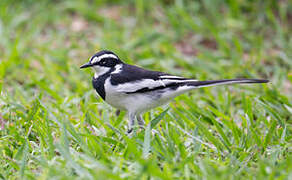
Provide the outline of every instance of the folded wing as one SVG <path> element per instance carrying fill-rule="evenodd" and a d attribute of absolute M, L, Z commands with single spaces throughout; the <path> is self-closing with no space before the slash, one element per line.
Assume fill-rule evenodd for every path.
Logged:
<path fill-rule="evenodd" d="M 153 91 L 162 89 L 173 88 L 177 88 L 177 87 L 186 85 L 188 83 L 195 82 L 198 80 L 188 79 L 182 77 L 167 75 L 163 75 L 156 79 L 145 79 L 137 80 L 121 84 L 117 85 L 116 89 L 117 89 L 118 92 L 121 92 L 129 94 L 134 93 L 139 93 Z"/>

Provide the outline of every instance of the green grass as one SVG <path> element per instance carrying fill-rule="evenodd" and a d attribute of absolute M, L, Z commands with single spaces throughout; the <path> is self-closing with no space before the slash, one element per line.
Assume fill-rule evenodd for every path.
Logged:
<path fill-rule="evenodd" d="M 247 1 L 212 0 L 198 1 L 168 0 L 158 1 L 68 1 L 32 1 L 0 0 L 0 179 L 174 179 L 292 179 L 292 59 L 291 17 L 292 5 L 285 0 Z M 127 118 L 124 111 L 117 117 L 115 110 L 101 100 L 94 91 L 91 85 L 91 78 L 94 73 L 90 70 L 80 71 L 79 66 L 87 61 L 90 56 L 102 49 L 114 50 L 126 63 L 137 64 L 146 68 L 170 72 L 176 75 L 191 77 L 203 80 L 244 77 L 253 78 L 267 78 L 272 82 L 265 85 L 240 85 L 203 88 L 178 97 L 168 106 L 158 108 L 144 115 L 146 126 L 144 131 L 136 130 L 131 139 L 126 134 Z"/>

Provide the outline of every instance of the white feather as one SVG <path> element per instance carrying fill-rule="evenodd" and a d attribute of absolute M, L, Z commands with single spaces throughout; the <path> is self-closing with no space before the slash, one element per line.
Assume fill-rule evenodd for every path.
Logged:
<path fill-rule="evenodd" d="M 110 67 L 98 66 L 94 66 L 92 67 L 95 71 L 94 77 L 97 78 L 102 75 L 109 71 L 110 71 Z"/>
<path fill-rule="evenodd" d="M 122 70 L 122 66 L 123 65 L 119 64 L 115 66 L 115 70 L 110 74 L 113 74 L 120 73 Z"/>
<path fill-rule="evenodd" d="M 160 76 L 160 78 L 165 79 L 186 79 L 183 77 L 176 76 L 170 75 L 164 75 Z M 198 80 L 194 80 L 194 79 L 191 81 L 196 81 Z"/>
<path fill-rule="evenodd" d="M 162 85 L 160 81 L 158 81 L 151 79 L 146 79 L 142 80 L 139 80 L 134 82 L 130 82 L 118 85 L 116 88 L 118 92 L 134 92 L 140 89 L 145 88 L 149 88 L 151 89 Z"/>
<path fill-rule="evenodd" d="M 134 92 L 140 89 L 146 88 L 153 89 L 157 87 L 164 86 L 165 88 L 168 84 L 176 82 L 178 83 L 187 82 L 198 81 L 196 80 L 188 80 L 164 79 L 155 80 L 151 79 L 143 79 L 145 80 L 140 80 L 132 82 L 130 82 L 118 85 L 117 87 L 117 91 L 122 92 Z"/>
<path fill-rule="evenodd" d="M 106 58 L 113 58 L 118 59 L 118 57 L 116 55 L 112 54 L 105 54 L 97 57 L 95 57 L 91 60 L 91 64 L 98 62 L 103 59 Z"/>

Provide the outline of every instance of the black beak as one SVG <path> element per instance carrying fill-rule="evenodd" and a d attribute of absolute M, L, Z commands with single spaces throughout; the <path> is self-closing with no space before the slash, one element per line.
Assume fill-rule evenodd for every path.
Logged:
<path fill-rule="evenodd" d="M 90 67 L 92 66 L 89 61 L 88 63 L 86 63 L 81 66 L 80 65 L 80 69 Z"/>

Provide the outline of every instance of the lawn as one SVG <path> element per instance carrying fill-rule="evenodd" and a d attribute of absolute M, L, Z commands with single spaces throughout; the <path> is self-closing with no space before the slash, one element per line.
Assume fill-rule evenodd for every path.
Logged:
<path fill-rule="evenodd" d="M 159 1 L 127 0 L 123 1 L 87 0 L 45 0 L 41 1 L 25 0 L 0 0 L 0 179 L 292 179 L 292 10 L 292 3 L 287 0 L 236 0 L 163 0 Z M 118 113 L 97 95 L 91 85 L 92 69 L 80 70 L 79 66 L 86 62 L 93 54 L 102 49 L 112 50 L 125 62 L 150 69 L 168 72 L 172 74 L 204 80 L 235 78 L 263 78 L 271 80 L 269 84 L 233 85 L 202 88 L 180 96 L 173 100 L 169 105 L 157 108 L 144 114 L 146 125 L 145 130 L 135 129 L 133 137 L 127 137 L 127 117 L 125 112 Z"/>

